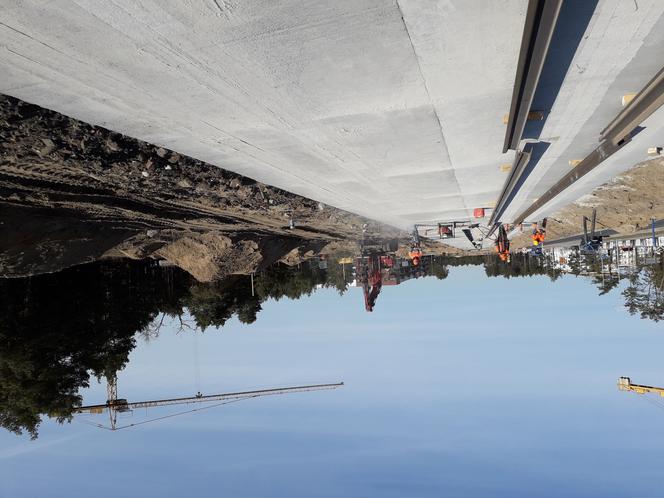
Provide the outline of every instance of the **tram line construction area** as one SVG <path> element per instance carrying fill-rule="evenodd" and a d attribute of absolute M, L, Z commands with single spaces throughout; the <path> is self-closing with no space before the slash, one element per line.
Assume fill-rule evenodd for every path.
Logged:
<path fill-rule="evenodd" d="M 48 2 L 7 0 L 0 25 L 0 93 L 79 119 L 334 207 L 402 229 L 421 224 L 471 220 L 489 228 L 496 223 L 536 219 L 547 216 L 638 163 L 660 153 L 664 131 L 663 91 L 664 43 L 664 3 L 658 0 L 620 1 L 505 0 L 486 2 L 442 2 L 431 0 L 316 0 L 302 4 L 256 0 L 241 2 L 124 2 L 121 8 L 109 2 L 58 0 Z M 447 243 L 470 249 L 465 237 Z M 485 218 L 472 219 L 477 208 L 484 208 Z"/>

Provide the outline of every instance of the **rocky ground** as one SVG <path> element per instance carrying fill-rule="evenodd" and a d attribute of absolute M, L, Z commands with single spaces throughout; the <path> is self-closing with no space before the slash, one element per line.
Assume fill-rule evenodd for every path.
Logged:
<path fill-rule="evenodd" d="M 54 271 L 73 265 L 108 257 L 153 258 L 165 259 L 183 268 L 202 281 L 212 281 L 230 273 L 247 273 L 279 260 L 293 264 L 326 248 L 354 248 L 366 223 L 368 236 L 374 237 L 402 235 L 397 230 L 255 181 L 165 149 L 118 134 L 0 94 L 0 230 L 0 276 L 21 276 Z"/>
<path fill-rule="evenodd" d="M 598 230 L 606 228 L 614 230 L 621 235 L 628 235 L 647 228 L 652 218 L 664 220 L 664 201 L 661 196 L 664 191 L 664 158 L 657 158 L 637 165 L 611 181 L 602 185 L 587 195 L 548 218 L 547 227 L 547 240 L 553 240 L 582 233 L 582 216 L 591 216 L 593 208 L 597 209 Z M 529 235 L 524 235 L 513 239 L 514 247 L 521 247 L 530 244 Z"/>

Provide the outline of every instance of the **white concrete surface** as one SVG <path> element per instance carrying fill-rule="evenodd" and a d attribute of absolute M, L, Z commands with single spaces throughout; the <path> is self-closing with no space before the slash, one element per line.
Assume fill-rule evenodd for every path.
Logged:
<path fill-rule="evenodd" d="M 601 166 L 589 173 L 555 199 L 533 214 L 532 219 L 541 219 L 554 213 L 568 204 L 581 198 L 598 186 L 616 177 L 638 163 L 656 158 L 647 156 L 647 148 L 653 144 L 664 144 L 664 108 L 661 108 L 643 123 L 645 129 L 632 141 L 602 163 Z M 630 206 L 624 206 L 627 211 Z"/>
<path fill-rule="evenodd" d="M 397 226 L 468 218 L 475 207 L 492 205 L 499 193 L 506 174 L 500 172 L 500 164 L 512 162 L 512 154 L 501 154 L 504 131 L 502 116 L 508 113 L 526 6 L 525 0 L 306 0 L 50 0 L 2 0 L 0 7 L 0 92 L 25 100 L 203 160 L 302 195 Z"/>
<path fill-rule="evenodd" d="M 570 170 L 569 160 L 584 158 L 598 146 L 600 131 L 622 110 L 621 99 L 624 94 L 638 92 L 664 65 L 664 0 L 640 0 L 635 3 L 622 0 L 600 0 L 573 59 L 558 96 L 542 131 L 541 140 L 551 143 L 535 169 L 502 217 L 505 222 L 517 216 Z M 620 151 L 531 217 L 537 219 L 550 214 L 645 159 L 647 148 L 663 143 L 664 111 L 660 110 L 645 123 L 647 127 Z"/>
<path fill-rule="evenodd" d="M 496 201 L 506 176 L 499 166 L 513 161 L 513 153 L 501 154 L 505 128 L 501 118 L 508 113 L 526 6 L 526 0 L 242 0 L 1 0 L 0 5 L 0 92 L 154 143 L 305 196 L 397 226 L 469 219 L 474 207 L 489 207 Z M 569 170 L 569 159 L 582 159 L 597 146 L 599 131 L 619 112 L 621 95 L 639 90 L 664 64 L 664 0 L 600 0 L 568 71 L 540 138 L 552 143 L 502 218 L 516 216 Z M 630 144 L 534 216 L 545 216 L 642 160 L 648 147 L 663 145 L 664 111 L 658 111 Z"/>

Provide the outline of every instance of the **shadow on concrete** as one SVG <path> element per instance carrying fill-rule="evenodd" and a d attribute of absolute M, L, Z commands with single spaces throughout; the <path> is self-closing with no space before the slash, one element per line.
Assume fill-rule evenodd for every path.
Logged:
<path fill-rule="evenodd" d="M 538 163 L 539 161 L 551 144 L 548 142 L 538 142 L 534 143 L 529 143 L 524 146 L 523 151 L 531 154 L 530 160 L 519 177 L 509 196 L 507 198 L 503 205 L 503 207 L 497 215 L 495 219 L 500 219 L 500 217 L 510 204 Z"/>
<path fill-rule="evenodd" d="M 527 121 L 522 138 L 539 138 L 545 123 L 561 88 L 564 79 L 569 69 L 579 44 L 582 39 L 599 0 L 586 0 L 563 2 L 556 27 L 552 37 L 549 49 L 533 100 L 531 110 L 544 111 L 544 119 L 540 121 Z M 586 69 L 578 66 L 571 69 L 582 73 Z"/>

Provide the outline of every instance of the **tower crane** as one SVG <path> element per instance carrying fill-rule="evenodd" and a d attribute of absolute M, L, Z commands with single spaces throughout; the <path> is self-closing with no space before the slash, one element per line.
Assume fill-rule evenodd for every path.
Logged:
<path fill-rule="evenodd" d="M 93 424 L 98 427 L 109 429 L 113 431 L 190 412 L 238 401 L 265 396 L 335 389 L 344 385 L 343 381 L 339 383 L 307 385 L 259 390 L 234 392 L 209 395 L 203 395 L 199 392 L 195 396 L 130 402 L 125 399 L 117 397 L 117 380 L 115 376 L 108 379 L 107 393 L 108 397 L 106 403 L 101 404 L 81 406 L 75 410 L 75 414 L 101 414 L 107 411 L 109 415 L 110 426 L 105 426 L 101 424 Z M 118 426 L 117 421 L 118 413 L 130 412 L 135 409 L 177 405 L 196 404 L 218 402 L 214 405 L 200 408 L 138 423 Z"/>
<path fill-rule="evenodd" d="M 639 394 L 654 393 L 658 394 L 664 398 L 664 388 L 644 385 L 634 384 L 631 383 L 631 379 L 628 377 L 620 377 L 618 381 L 618 389 L 622 391 L 631 391 Z"/>

